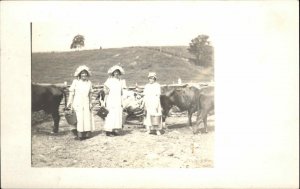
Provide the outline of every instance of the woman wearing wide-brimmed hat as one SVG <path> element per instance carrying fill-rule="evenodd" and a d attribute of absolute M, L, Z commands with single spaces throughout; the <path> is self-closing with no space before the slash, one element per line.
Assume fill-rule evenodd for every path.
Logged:
<path fill-rule="evenodd" d="M 109 112 L 106 118 L 105 119 L 104 129 L 106 133 L 107 136 L 113 136 L 118 135 L 118 131 L 122 129 L 122 114 L 123 110 L 122 105 L 122 87 L 123 89 L 122 83 L 119 76 L 125 74 L 124 69 L 117 65 L 112 67 L 108 70 L 109 77 L 104 84 L 105 99 L 104 100 L 107 108 Z"/>
<path fill-rule="evenodd" d="M 144 124 L 146 127 L 148 134 L 149 132 L 150 135 L 151 131 L 156 131 L 156 134 L 159 135 L 161 134 L 160 131 L 162 128 L 161 112 L 162 112 L 161 106 L 160 102 L 161 88 L 160 84 L 156 82 L 157 78 L 156 73 L 154 72 L 150 72 L 148 76 L 149 83 L 145 85 L 144 92 L 144 107 L 146 111 L 146 115 L 144 120 Z M 160 120 L 160 124 L 158 125 L 152 125 L 151 118 L 151 116 L 156 116 L 161 119 Z"/>
<path fill-rule="evenodd" d="M 92 103 L 91 99 L 92 91 L 92 84 L 89 78 L 91 76 L 91 72 L 89 68 L 87 66 L 83 65 L 77 68 L 74 74 L 75 78 L 76 77 L 73 81 L 69 89 L 69 98 L 67 107 L 74 109 L 76 113 L 77 121 L 76 129 L 73 129 L 73 133 L 77 135 L 78 136 L 74 139 L 81 139 L 79 140 L 85 139 L 91 137 L 91 131 L 95 130 L 94 119 L 93 120 L 92 109 Z"/>

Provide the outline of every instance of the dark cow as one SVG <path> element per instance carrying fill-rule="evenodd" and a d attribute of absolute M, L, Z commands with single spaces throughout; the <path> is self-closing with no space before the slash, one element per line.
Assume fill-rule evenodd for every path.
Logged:
<path fill-rule="evenodd" d="M 33 84 L 32 85 L 32 111 L 37 111 L 44 110 L 47 114 L 51 114 L 54 121 L 54 125 L 53 132 L 57 134 L 59 127 L 59 122 L 60 118 L 59 113 L 59 109 L 60 103 L 63 97 L 65 97 L 65 109 L 66 107 L 66 95 L 63 89 L 54 85 L 44 86 Z"/>
<path fill-rule="evenodd" d="M 197 125 L 200 124 L 201 120 L 203 120 L 205 129 L 205 132 L 207 132 L 207 116 L 214 108 L 214 87 L 207 87 L 200 89 L 197 88 L 192 86 L 193 87 L 188 87 L 181 89 L 174 89 L 168 92 L 164 95 L 161 95 L 160 99 L 161 101 L 161 105 L 163 110 L 162 115 L 163 113 L 163 122 L 165 122 L 167 116 L 172 106 L 176 106 L 182 111 L 187 111 L 188 113 L 188 121 L 190 126 L 192 126 L 192 117 L 193 113 L 198 112 L 197 117 Z"/>

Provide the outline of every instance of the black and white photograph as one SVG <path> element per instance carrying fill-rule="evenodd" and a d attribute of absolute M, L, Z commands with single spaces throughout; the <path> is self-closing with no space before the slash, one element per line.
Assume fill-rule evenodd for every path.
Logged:
<path fill-rule="evenodd" d="M 136 168 L 160 167 L 164 168 L 213 168 L 214 136 L 214 58 L 213 38 L 203 30 L 189 28 L 190 36 L 183 36 L 179 34 L 187 29 L 187 24 L 178 22 L 158 26 L 155 22 L 146 20 L 141 23 L 135 17 L 124 24 L 112 20 L 108 25 L 104 24 L 96 28 L 94 23 L 31 23 L 32 53 L 31 57 L 32 101 L 32 167 L 59 167 Z M 175 32 L 181 37 L 175 38 L 167 34 Z"/>
<path fill-rule="evenodd" d="M 299 188 L 299 1 L 285 1 L 21 1 L 0 1 L 1 89 L 1 188 Z"/>

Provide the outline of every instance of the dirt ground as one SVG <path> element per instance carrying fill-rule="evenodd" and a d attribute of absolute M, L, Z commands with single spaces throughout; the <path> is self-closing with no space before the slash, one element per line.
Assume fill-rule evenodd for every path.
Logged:
<path fill-rule="evenodd" d="M 74 140 L 74 135 L 70 132 L 71 128 L 67 123 L 64 117 L 61 118 L 59 132 L 58 134 L 51 134 L 53 122 L 49 116 L 46 120 L 39 122 L 33 122 L 32 131 L 32 167 L 67 167 L 96 168 L 151 168 L 155 167 L 166 168 L 192 168 L 213 167 L 214 147 L 214 116 L 208 117 L 208 129 L 209 133 L 193 135 L 191 128 L 187 124 L 187 115 L 182 115 L 172 116 L 167 118 L 167 125 L 168 129 L 164 130 L 162 135 L 158 136 L 155 134 L 147 134 L 145 129 L 138 120 L 128 120 L 120 136 L 108 137 L 102 130 L 103 120 L 95 114 L 96 131 L 93 134 L 92 138 L 82 141 Z M 192 121 L 195 121 L 195 116 Z"/>

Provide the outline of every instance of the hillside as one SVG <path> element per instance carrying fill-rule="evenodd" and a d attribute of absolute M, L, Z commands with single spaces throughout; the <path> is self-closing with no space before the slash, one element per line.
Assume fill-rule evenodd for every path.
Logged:
<path fill-rule="evenodd" d="M 149 71 L 153 71 L 157 72 L 158 78 L 158 82 L 162 84 L 169 84 L 177 81 L 180 76 L 183 82 L 191 82 L 209 81 L 213 79 L 213 68 L 202 68 L 194 65 L 188 62 L 189 54 L 185 47 L 179 46 L 181 47 L 162 47 L 163 51 L 159 52 L 159 47 L 132 47 L 108 49 L 65 52 L 37 53 L 32 54 L 32 82 L 49 83 L 62 83 L 66 80 L 69 84 L 73 79 L 73 73 L 78 66 L 84 64 L 91 68 L 93 76 L 91 78 L 93 84 L 103 84 L 107 77 L 107 70 L 113 65 L 120 63 L 125 70 L 126 74 L 122 77 L 126 80 L 128 87 L 136 84 L 143 85 L 147 83 L 147 76 Z"/>

